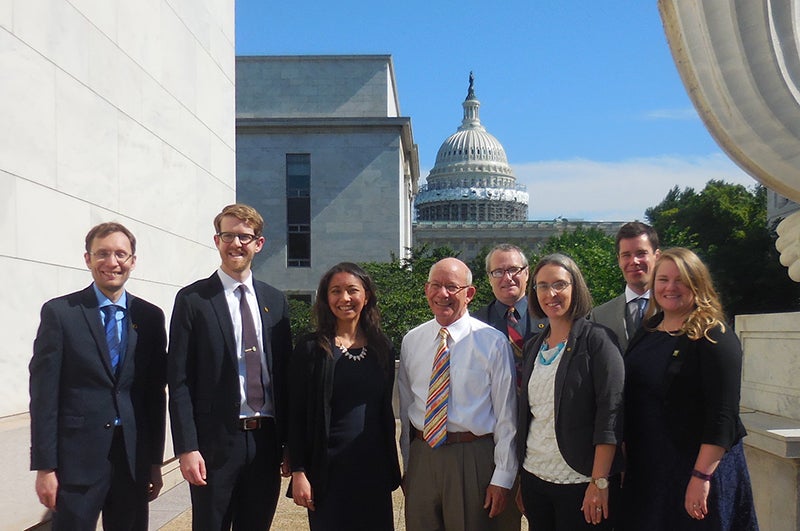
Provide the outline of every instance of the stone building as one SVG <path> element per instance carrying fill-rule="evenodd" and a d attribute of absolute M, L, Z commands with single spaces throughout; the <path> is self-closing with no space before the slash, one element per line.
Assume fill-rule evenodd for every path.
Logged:
<path fill-rule="evenodd" d="M 480 103 L 475 96 L 474 75 L 470 73 L 467 97 L 463 103 L 463 118 L 458 130 L 444 141 L 438 151 L 435 163 L 415 199 L 416 219 L 414 226 L 414 244 L 435 247 L 447 246 L 458 252 L 461 258 L 471 260 L 483 250 L 502 242 L 512 243 L 524 249 L 535 249 L 551 237 L 582 228 L 596 228 L 613 237 L 624 222 L 600 222 L 559 219 L 547 221 L 528 221 L 529 195 L 524 185 L 518 184 L 501 143 L 484 128 L 479 117 Z"/>
<path fill-rule="evenodd" d="M 0 68 L 4 73 L 0 88 L 0 195 L 3 205 L 0 221 L 0 274 L 7 286 L 0 303 L 0 320 L 3 324 L 3 348 L 0 352 L 0 446 L 4 463 L 0 485 L 0 529 L 29 529 L 50 518 L 36 497 L 30 463 L 28 368 L 42 304 L 51 298 L 87 287 L 93 281 L 83 259 L 85 234 L 96 223 L 118 220 L 137 236 L 137 263 L 126 289 L 159 305 L 169 317 L 178 288 L 212 272 L 220 262 L 213 241 L 213 217 L 225 205 L 235 201 L 234 58 L 234 3 L 224 0 L 130 2 L 121 0 L 28 2 L 4 1 L 0 10 Z M 166 442 L 165 489 L 174 484 L 177 462 L 171 459 L 172 443 Z"/>
<path fill-rule="evenodd" d="M 266 245 L 254 262 L 254 273 L 291 296 L 311 300 L 322 274 L 339 261 L 389 261 L 392 255 L 403 256 L 411 245 L 412 198 L 416 192 L 419 175 L 418 156 L 409 118 L 401 116 L 392 60 L 388 55 L 333 55 L 329 56 L 276 56 L 238 57 L 236 71 L 236 142 L 237 198 L 256 207 L 265 218 Z"/>
<path fill-rule="evenodd" d="M 427 184 L 421 188 L 415 200 L 418 221 L 476 222 L 491 222 L 522 221 L 527 219 L 528 205 L 528 194 L 523 186 L 517 184 L 503 147 L 497 139 L 487 131 L 480 121 L 479 113 L 480 103 L 474 93 L 474 76 L 470 73 L 468 93 L 463 104 L 463 120 L 458 130 L 444 141 L 438 151 L 435 164 L 427 178 Z"/>

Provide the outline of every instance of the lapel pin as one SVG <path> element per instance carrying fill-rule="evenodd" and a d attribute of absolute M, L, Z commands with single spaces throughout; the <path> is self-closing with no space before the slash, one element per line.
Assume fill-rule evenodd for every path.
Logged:
<path fill-rule="evenodd" d="M 679 353 L 679 349 L 678 351 L 677 349 L 673 351 L 672 356 L 674 357 L 678 357 Z"/>
<path fill-rule="evenodd" d="M 264 311 L 268 313 L 269 311 L 269 310 L 266 306 L 262 309 L 264 309 Z"/>

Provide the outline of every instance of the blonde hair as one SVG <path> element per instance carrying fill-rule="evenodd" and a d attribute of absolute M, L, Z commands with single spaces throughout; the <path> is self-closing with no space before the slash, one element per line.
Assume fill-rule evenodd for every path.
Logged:
<path fill-rule="evenodd" d="M 662 251 L 656 262 L 653 273 L 654 284 L 661 265 L 668 260 L 674 263 L 679 273 L 681 281 L 693 294 L 695 307 L 689 315 L 682 326 L 680 332 L 686 334 L 689 339 L 696 340 L 704 337 L 713 343 L 716 342 L 709 337 L 709 332 L 717 327 L 725 331 L 725 317 L 721 304 L 719 296 L 714 287 L 710 273 L 707 267 L 694 252 L 685 248 L 677 247 Z M 648 318 L 662 310 L 658 303 L 657 298 L 653 297 L 652 302 L 648 310 Z"/>

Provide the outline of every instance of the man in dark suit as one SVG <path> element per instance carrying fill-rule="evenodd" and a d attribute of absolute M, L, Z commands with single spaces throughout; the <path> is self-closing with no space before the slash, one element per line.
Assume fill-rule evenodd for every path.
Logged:
<path fill-rule="evenodd" d="M 527 258 L 519 247 L 505 242 L 494 247 L 487 255 L 485 261 L 486 271 L 496 299 L 475 312 L 472 316 L 492 326 L 505 334 L 511 345 L 514 355 L 516 388 L 518 392 L 524 362 L 522 348 L 525 341 L 542 331 L 547 326 L 547 319 L 537 319 L 528 312 L 528 300 L 526 295 L 529 273 Z M 515 503 L 509 503 L 503 512 L 493 520 L 494 529 L 498 531 L 518 531 L 521 527 L 521 515 Z"/>
<path fill-rule="evenodd" d="M 156 497 L 162 486 L 160 469 L 163 459 L 165 427 L 166 345 L 164 314 L 159 308 L 127 292 L 123 287 L 136 263 L 136 240 L 127 228 L 117 223 L 103 223 L 91 229 L 86 237 L 84 259 L 95 281 L 86 289 L 51 300 L 43 305 L 30 368 L 31 469 L 37 471 L 36 491 L 41 503 L 53 511 L 53 530 L 94 530 L 102 511 L 104 529 L 125 530 L 146 530 L 148 525 L 148 502 Z"/>
<path fill-rule="evenodd" d="M 593 309 L 590 319 L 611 329 L 615 333 L 622 353 L 627 349 L 628 342 L 639 327 L 643 316 L 649 303 L 653 268 L 660 253 L 658 233 L 652 227 L 644 223 L 636 221 L 624 224 L 618 231 L 615 240 L 618 263 L 626 282 L 626 287 L 624 293 Z"/>
<path fill-rule="evenodd" d="M 252 277 L 251 262 L 264 245 L 262 217 L 250 206 L 235 204 L 224 208 L 214 221 L 216 231 L 214 241 L 221 258 L 221 267 L 209 277 L 185 287 L 177 294 L 171 322 L 168 363 L 169 405 L 174 446 L 183 476 L 190 484 L 194 530 L 238 529 L 252 531 L 269 528 L 277 505 L 281 472 L 288 476 L 288 466 L 281 464 L 285 433 L 286 392 L 284 375 L 291 349 L 288 302 L 280 291 Z"/>
<path fill-rule="evenodd" d="M 528 300 L 526 294 L 529 275 L 528 261 L 521 249 L 515 245 L 503 243 L 494 247 L 487 255 L 485 261 L 486 270 L 494 295 L 496 299 L 472 314 L 476 318 L 491 325 L 498 330 L 504 333 L 511 343 L 519 376 L 522 365 L 522 344 L 543 330 L 547 324 L 547 319 L 538 319 L 528 313 Z"/>

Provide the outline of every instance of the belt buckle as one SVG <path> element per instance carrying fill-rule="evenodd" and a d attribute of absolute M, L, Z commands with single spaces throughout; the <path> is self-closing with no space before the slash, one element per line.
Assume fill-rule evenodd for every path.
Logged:
<path fill-rule="evenodd" d="M 261 427 L 261 418 L 245 418 L 241 420 L 241 427 L 242 431 L 250 431 L 258 429 Z"/>

